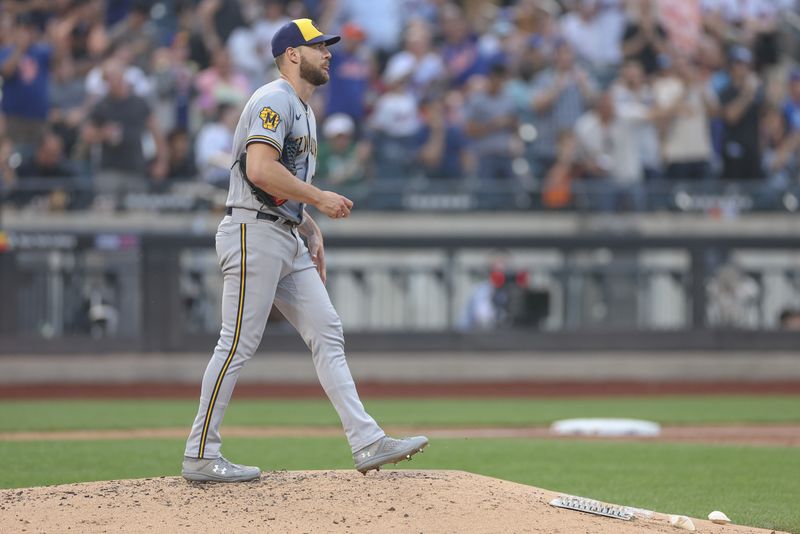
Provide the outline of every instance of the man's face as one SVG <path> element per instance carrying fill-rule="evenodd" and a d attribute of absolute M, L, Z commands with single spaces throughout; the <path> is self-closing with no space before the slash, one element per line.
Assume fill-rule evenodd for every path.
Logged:
<path fill-rule="evenodd" d="M 316 86 L 320 86 L 326 83 L 329 79 L 329 70 L 331 53 L 323 42 L 312 46 L 303 46 L 298 48 L 300 55 L 300 77 L 310 83 Z"/>

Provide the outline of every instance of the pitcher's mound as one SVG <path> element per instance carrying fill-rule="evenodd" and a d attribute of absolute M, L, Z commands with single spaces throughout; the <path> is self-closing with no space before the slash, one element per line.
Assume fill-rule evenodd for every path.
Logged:
<path fill-rule="evenodd" d="M 192 532 L 282 532 L 336 532 L 359 533 L 397 532 L 432 533 L 497 532 L 566 533 L 583 532 L 602 533 L 683 532 L 668 524 L 666 517 L 658 514 L 652 519 L 618 520 L 553 507 L 548 504 L 558 494 L 533 487 L 458 471 L 426 471 L 396 470 L 362 475 L 354 471 L 266 472 L 259 481 L 234 484 L 191 484 L 177 477 L 99 482 L 0 491 L 0 532 Z M 763 533 L 771 531 L 737 526 L 718 526 L 706 521 L 694 520 L 698 532 Z"/>

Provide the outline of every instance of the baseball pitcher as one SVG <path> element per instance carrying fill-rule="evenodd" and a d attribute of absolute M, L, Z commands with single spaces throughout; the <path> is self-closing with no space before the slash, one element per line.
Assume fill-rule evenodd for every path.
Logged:
<path fill-rule="evenodd" d="M 362 405 L 345 358 L 342 324 L 324 286 L 326 276 L 323 239 L 319 228 L 304 208 L 310 204 L 330 218 L 348 218 L 354 202 L 334 192 L 321 190 L 310 184 L 316 167 L 317 147 L 316 120 L 308 102 L 315 88 L 329 81 L 330 47 L 341 37 L 321 33 L 310 19 L 296 19 L 282 26 L 272 39 L 272 52 L 281 75 L 278 79 L 257 89 L 245 106 L 235 132 L 227 211 L 216 233 L 216 250 L 224 277 L 221 335 L 204 374 L 199 409 L 186 444 L 182 473 L 188 481 L 246 482 L 260 477 L 260 468 L 231 463 L 221 455 L 220 426 L 240 371 L 258 347 L 273 303 L 296 329 L 310 349 L 319 380 L 339 416 L 352 451 L 356 469 L 363 473 L 410 457 L 428 444 L 427 437 L 389 438 Z"/>

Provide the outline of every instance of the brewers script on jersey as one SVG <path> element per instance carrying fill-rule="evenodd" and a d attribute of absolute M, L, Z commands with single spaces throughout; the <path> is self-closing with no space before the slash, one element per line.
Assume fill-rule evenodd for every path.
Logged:
<path fill-rule="evenodd" d="M 236 129 L 233 149 L 236 160 L 232 165 L 226 215 L 220 224 L 216 236 L 216 249 L 224 276 L 222 312 L 223 322 L 218 343 L 204 375 L 199 409 L 186 444 L 183 471 L 185 479 L 202 481 L 242 481 L 260 477 L 259 468 L 234 464 L 221 457 L 220 425 L 240 371 L 258 348 L 273 303 L 296 329 L 311 350 L 318 378 L 341 420 L 358 469 L 364 473 L 385 463 L 408 458 L 427 444 L 427 438 L 419 437 L 397 440 L 387 437 L 372 417 L 367 414 L 359 398 L 345 358 L 342 325 L 297 227 L 307 216 L 301 202 L 267 196 L 247 178 L 248 167 L 238 164 L 259 144 L 270 145 L 280 156 L 280 163 L 298 179 L 310 184 L 315 171 L 317 150 L 316 124 L 314 113 L 298 95 L 298 87 L 306 89 L 309 97 L 315 83 L 304 78 L 298 64 L 320 58 L 323 66 L 330 56 L 326 46 L 339 40 L 338 36 L 322 35 L 307 18 L 290 22 L 279 30 L 273 39 L 273 56 L 292 55 L 281 67 L 282 78 L 265 85 L 256 91 L 245 106 Z M 306 235 L 309 220 L 299 228 Z M 327 82 L 327 70 L 319 66 L 324 78 Z"/>

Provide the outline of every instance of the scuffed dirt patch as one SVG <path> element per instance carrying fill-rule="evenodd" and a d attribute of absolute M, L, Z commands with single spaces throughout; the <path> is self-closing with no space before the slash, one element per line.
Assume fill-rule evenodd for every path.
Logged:
<path fill-rule="evenodd" d="M 0 532 L 224 532 L 277 532 L 296 533 L 335 532 L 358 533 L 395 532 L 478 533 L 491 532 L 563 533 L 590 532 L 598 534 L 671 533 L 685 532 L 670 526 L 665 516 L 658 514 L 652 519 L 635 519 L 629 522 L 554 508 L 547 503 L 558 494 L 533 487 L 458 471 L 422 471 L 402 470 L 374 472 L 365 477 L 354 471 L 321 471 L 267 472 L 256 482 L 237 484 L 190 484 L 176 477 L 86 483 L 0 491 Z M 768 533 L 773 531 L 737 526 L 719 526 L 703 520 L 694 520 L 699 533 Z"/>

